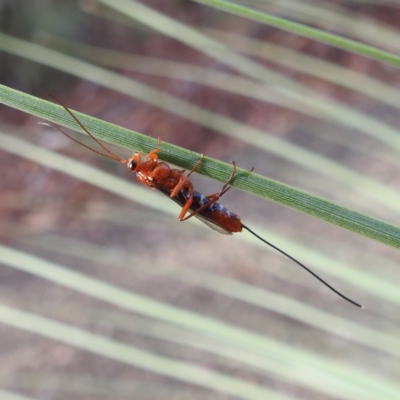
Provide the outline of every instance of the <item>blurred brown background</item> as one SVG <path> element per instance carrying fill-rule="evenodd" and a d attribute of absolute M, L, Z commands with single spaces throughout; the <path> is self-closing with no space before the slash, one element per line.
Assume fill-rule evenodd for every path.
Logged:
<path fill-rule="evenodd" d="M 196 273 L 207 272 L 277 293 L 365 327 L 398 337 L 400 331 L 398 306 L 363 291 L 362 282 L 356 287 L 321 272 L 324 278 L 352 298 L 367 306 L 362 312 L 347 304 L 279 254 L 177 220 L 35 163 L 0 150 L 1 177 L 0 182 L 0 243 L 151 298 L 231 324 L 304 350 L 320 354 L 368 374 L 399 382 L 400 370 L 397 358 L 342 337 L 270 310 L 259 307 L 195 283 L 196 274 L 185 283 L 179 268 Z M 227 162 L 234 160 L 243 168 L 255 167 L 256 172 L 398 225 L 398 216 L 342 185 L 312 173 L 282 158 L 131 98 L 14 55 L 0 52 L 0 83 L 45 99 L 52 93 L 73 109 Z M 131 366 L 32 333 L 0 324 L 0 387 L 34 399 L 232 399 L 236 397 Z M 183 361 L 270 389 L 290 398 L 327 400 L 352 397 L 322 391 L 250 368 L 207 351 L 163 340 L 148 332 L 155 331 L 152 318 L 132 313 L 62 286 L 11 268 L 0 265 L 0 294 L 2 303 L 77 326 L 94 333 L 177 360 Z M 398 167 L 384 160 L 394 154 L 370 138 L 357 136 L 350 129 L 327 123 L 290 109 L 191 82 L 118 69 L 119 74 L 133 78 L 194 104 L 254 127 L 267 131 L 387 185 L 398 189 Z M 91 1 L 4 1 L 0 2 L 0 31 L 28 41 L 46 45 L 49 35 L 88 45 L 193 65 L 238 75 L 227 66 L 139 23 L 126 24 L 126 19 Z M 398 283 L 397 251 L 294 211 L 232 189 L 222 202 L 251 226 L 262 227 L 324 254 L 327 258 Z M 248 20 L 223 13 L 190 1 L 154 1 L 144 4 L 196 29 L 212 28 L 283 46 L 367 75 L 395 87 L 400 78 L 396 68 Z M 37 145 L 52 149 L 126 179 L 135 180 L 121 165 L 93 154 L 50 129 L 37 125 L 38 119 L 7 107 L 0 106 L 1 125 L 13 126 L 14 135 Z M 397 110 L 374 99 L 276 63 L 257 60 L 327 97 L 352 107 L 395 128 L 400 124 Z M 335 5 L 364 19 L 368 18 L 397 28 L 400 12 L 396 2 L 324 1 L 324 6 Z M 352 143 L 358 142 L 377 151 L 379 157 L 374 158 L 332 140 L 338 131 Z M 206 194 L 217 192 L 221 184 L 195 177 L 196 188 Z M 262 2 L 248 2 L 285 17 L 285 11 Z M 129 317 L 137 331 L 130 332 L 119 324 Z M 312 268 L 317 261 L 310 252 L 310 258 L 301 260 Z M 339 29 L 327 23 L 326 29 L 341 34 Z M 380 256 L 389 262 L 384 265 L 375 265 Z M 297 258 L 290 247 L 283 249 Z"/>

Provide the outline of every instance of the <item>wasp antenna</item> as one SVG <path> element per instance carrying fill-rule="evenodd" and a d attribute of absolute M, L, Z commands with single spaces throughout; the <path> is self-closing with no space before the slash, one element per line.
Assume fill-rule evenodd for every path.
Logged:
<path fill-rule="evenodd" d="M 88 131 L 88 130 L 81 122 L 72 112 L 67 106 L 62 103 L 63 102 L 53 95 L 48 93 L 49 98 L 50 97 L 62 106 L 70 115 L 76 122 L 84 131 L 86 133 L 102 148 L 108 153 L 112 155 L 114 157 L 107 156 L 102 153 L 95 150 L 85 145 L 79 141 L 74 139 L 69 135 L 57 128 L 59 131 L 77 143 L 78 143 L 96 153 L 112 159 L 118 161 L 123 162 L 124 160 L 105 146 L 92 134 Z"/>
<path fill-rule="evenodd" d="M 121 161 L 124 161 L 119 158 L 111 157 L 110 155 L 102 153 L 81 142 L 68 134 L 59 128 L 59 127 L 49 123 L 45 122 L 38 122 L 38 124 L 46 126 L 53 128 L 57 130 L 61 133 L 66 136 L 71 140 L 90 150 L 95 153 L 101 155 L 105 157 L 113 160 L 123 162 Z"/>
<path fill-rule="evenodd" d="M 307 267 L 291 256 L 271 243 L 261 237 L 245 225 L 242 225 L 244 229 L 245 229 L 260 240 L 269 246 L 273 248 L 293 261 L 304 269 L 317 279 L 323 284 L 334 292 L 342 298 L 352 304 L 360 308 L 363 308 L 363 306 L 352 300 L 341 293 L 334 288 Z"/>

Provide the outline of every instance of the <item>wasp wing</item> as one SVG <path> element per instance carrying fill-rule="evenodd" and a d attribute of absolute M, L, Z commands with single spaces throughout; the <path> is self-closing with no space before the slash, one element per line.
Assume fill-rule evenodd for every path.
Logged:
<path fill-rule="evenodd" d="M 212 229 L 222 234 L 228 235 L 232 235 L 232 232 L 226 229 L 226 228 L 204 214 L 205 209 L 193 215 L 198 219 Z M 180 191 L 175 197 L 171 197 L 169 192 L 164 189 L 156 187 L 158 190 L 170 198 L 176 203 L 182 207 L 186 204 L 187 198 L 184 192 Z M 194 197 L 193 202 L 190 208 L 190 212 L 196 212 L 202 205 L 199 200 L 206 198 L 197 192 L 194 192 Z"/>

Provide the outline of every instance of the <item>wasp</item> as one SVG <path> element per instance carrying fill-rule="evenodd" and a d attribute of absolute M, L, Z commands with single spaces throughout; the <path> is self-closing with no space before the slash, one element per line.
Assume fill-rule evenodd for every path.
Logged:
<path fill-rule="evenodd" d="M 194 185 L 189 179 L 202 162 L 204 154 L 187 174 L 185 170 L 173 169 L 166 163 L 159 160 L 159 153 L 161 146 L 160 138 L 157 147 L 146 155 L 136 151 L 129 159 L 123 159 L 109 149 L 90 133 L 68 107 L 55 97 L 49 95 L 67 111 L 76 122 L 106 153 L 98 151 L 74 138 L 59 128 L 55 128 L 75 142 L 95 153 L 126 165 L 129 172 L 135 173 L 137 178 L 141 183 L 166 195 L 182 207 L 179 217 L 179 221 L 186 221 L 194 216 L 211 228 L 223 234 L 230 235 L 245 230 L 267 245 L 273 248 L 303 268 L 323 284 L 343 299 L 356 306 L 362 308 L 362 306 L 344 295 L 330 285 L 302 263 L 290 255 L 257 234 L 247 226 L 243 224 L 239 216 L 231 212 L 217 201 L 231 188 L 230 184 L 236 173 L 236 163 L 232 162 L 233 168 L 229 177 L 219 192 L 206 196 L 194 190 Z"/>

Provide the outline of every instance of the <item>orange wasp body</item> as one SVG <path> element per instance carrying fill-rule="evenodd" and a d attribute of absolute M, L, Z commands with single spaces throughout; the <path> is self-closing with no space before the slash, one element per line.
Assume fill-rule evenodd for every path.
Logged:
<path fill-rule="evenodd" d="M 202 155 L 200 159 L 187 175 L 184 170 L 171 169 L 169 165 L 164 162 L 158 161 L 158 153 L 161 145 L 161 141 L 159 141 L 158 147 L 149 153 L 142 162 L 143 155 L 140 153 L 135 153 L 127 160 L 119 160 L 125 164 L 130 172 L 135 172 L 139 181 L 145 185 L 158 190 L 172 198 L 177 203 L 183 207 L 179 217 L 180 222 L 195 216 L 202 220 L 214 229 L 225 234 L 230 234 L 242 231 L 243 227 L 240 219 L 237 215 L 230 212 L 224 207 L 217 203 L 217 200 L 230 189 L 229 183 L 233 178 L 236 171 L 236 167 L 235 162 L 231 175 L 220 192 L 211 195 L 205 196 L 194 190 L 194 186 L 189 179 L 190 175 L 194 172 L 201 163 L 204 156 Z M 186 216 L 189 211 L 191 213 Z"/>
<path fill-rule="evenodd" d="M 185 170 L 173 169 L 165 162 L 160 162 L 158 155 L 162 141 L 158 141 L 158 147 L 145 156 L 139 152 L 134 153 L 128 160 L 124 160 L 107 148 L 89 132 L 68 108 L 55 97 L 50 95 L 54 99 L 61 104 L 64 108 L 87 134 L 106 151 L 106 154 L 98 151 L 80 142 L 58 128 L 57 129 L 72 140 L 98 154 L 125 164 L 128 170 L 135 173 L 138 180 L 143 184 L 159 191 L 168 196 L 183 208 L 178 219 L 184 221 L 194 216 L 199 219 L 213 229 L 221 233 L 230 235 L 245 229 L 264 243 L 278 251 L 306 270 L 322 283 L 348 302 L 359 307 L 363 307 L 342 294 L 322 279 L 307 267 L 288 254 L 257 234 L 241 222 L 240 217 L 233 213 L 217 202 L 232 186 L 228 186 L 236 174 L 236 164 L 232 161 L 233 167 L 231 175 L 223 186 L 220 192 L 206 196 L 195 191 L 192 183 L 189 179 L 190 175 L 196 170 L 203 160 L 203 154 L 189 173 L 185 175 Z"/>

